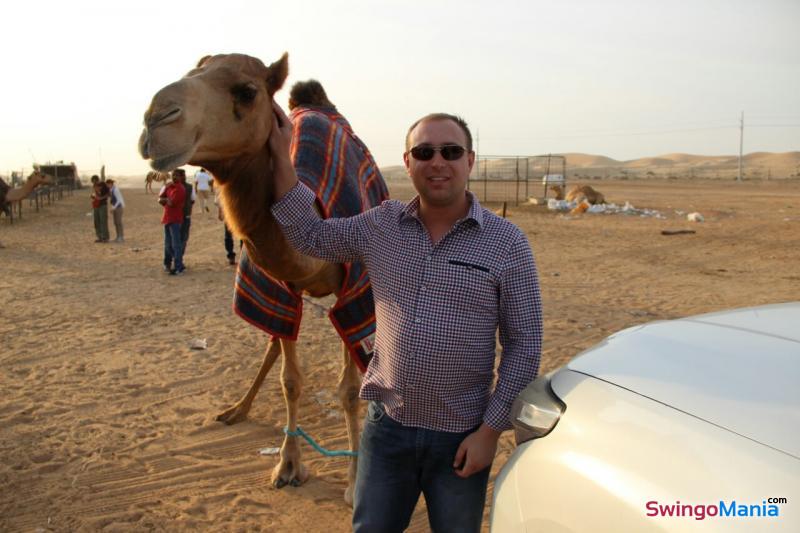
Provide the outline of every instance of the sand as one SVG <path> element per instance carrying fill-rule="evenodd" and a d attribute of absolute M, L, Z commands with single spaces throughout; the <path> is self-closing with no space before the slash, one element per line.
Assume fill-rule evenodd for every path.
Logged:
<path fill-rule="evenodd" d="M 0 221 L 3 305 L 0 309 L 0 530 L 7 531 L 348 531 L 351 510 L 343 503 L 347 459 L 325 459 L 304 444 L 304 457 L 312 476 L 303 487 L 272 488 L 268 478 L 278 456 L 259 456 L 260 448 L 280 446 L 285 415 L 277 368 L 269 375 L 247 421 L 229 427 L 213 420 L 244 393 L 260 363 L 267 338 L 230 311 L 234 269 L 226 264 L 221 223 L 211 214 L 195 213 L 183 277 L 166 276 L 161 269 L 162 232 L 156 200 L 139 188 L 123 190 L 127 204 L 125 244 L 95 244 L 87 189 L 35 213 L 28 209 L 19 224 Z M 666 218 L 617 215 L 563 215 L 539 206 L 509 206 L 510 218 L 528 234 L 538 261 L 545 308 L 544 371 L 552 370 L 614 331 L 652 320 L 674 318 L 732 307 L 800 300 L 800 181 L 735 182 L 727 181 L 591 181 L 610 201 L 659 210 Z M 307 305 L 299 348 L 307 377 L 300 415 L 301 425 L 327 448 L 342 449 L 348 445 L 343 421 L 334 391 L 340 364 L 337 337 L 318 305 Z M 510 432 L 502 437 L 492 479 L 514 446 Z M 407 182 L 391 182 L 392 196 L 405 199 L 411 194 Z M 422 504 L 412 520 L 411 531 L 428 530 Z M 695 229 L 696 233 L 663 237 L 661 230 Z M 188 348 L 195 338 L 208 339 L 206 351 Z M 702 212 L 704 223 L 686 222 L 687 212 Z"/>

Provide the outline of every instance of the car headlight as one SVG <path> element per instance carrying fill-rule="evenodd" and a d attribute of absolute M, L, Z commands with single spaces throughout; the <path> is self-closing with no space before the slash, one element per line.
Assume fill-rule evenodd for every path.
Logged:
<path fill-rule="evenodd" d="M 552 390 L 550 383 L 551 373 L 536 379 L 524 389 L 520 393 L 513 403 L 511 411 L 511 420 L 515 433 L 515 439 L 517 444 L 533 439 L 540 438 L 550 433 L 557 423 L 566 408 L 564 402 L 559 399 Z"/>

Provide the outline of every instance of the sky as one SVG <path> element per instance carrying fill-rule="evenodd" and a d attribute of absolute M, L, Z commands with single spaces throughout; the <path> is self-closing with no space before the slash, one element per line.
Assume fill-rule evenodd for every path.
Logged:
<path fill-rule="evenodd" d="M 31 168 L 32 162 L 74 161 L 81 173 L 97 172 L 103 163 L 111 175 L 142 175 L 149 169 L 136 150 L 144 113 L 155 91 L 181 77 L 206 54 L 239 52 L 254 56 L 269 64 L 288 51 L 291 74 L 276 99 L 285 106 L 292 83 L 315 77 L 382 166 L 401 165 L 405 130 L 418 118 L 435 110 L 458 114 L 469 122 L 479 155 L 533 155 L 582 151 L 623 160 L 678 152 L 708 155 L 738 154 L 740 114 L 744 113 L 744 153 L 800 151 L 800 2 L 792 0 L 525 1 L 428 0 L 152 1 L 46 1 L 2 4 L 0 110 L 0 174 Z"/>

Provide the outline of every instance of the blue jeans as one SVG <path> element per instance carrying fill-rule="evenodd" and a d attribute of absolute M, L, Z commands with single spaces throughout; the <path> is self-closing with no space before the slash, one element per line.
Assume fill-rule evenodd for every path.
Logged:
<path fill-rule="evenodd" d="M 227 225 L 228 224 L 224 224 L 224 246 L 227 254 L 227 258 L 231 259 L 235 258 L 234 245 L 233 237 L 231 232 Z"/>
<path fill-rule="evenodd" d="M 190 232 L 191 222 L 191 217 L 184 217 L 184 221 L 181 225 L 181 231 L 182 253 L 182 257 L 185 253 L 188 241 Z"/>
<path fill-rule="evenodd" d="M 164 224 L 164 266 L 169 269 L 171 268 L 174 260 L 174 270 L 179 271 L 184 269 L 184 265 L 182 260 L 183 256 L 183 244 L 181 236 L 181 223 Z"/>
<path fill-rule="evenodd" d="M 372 401 L 369 405 L 360 444 L 354 503 L 353 530 L 358 533 L 367 532 L 386 533 L 403 531 L 407 528 L 421 491 L 425 497 L 431 530 L 435 532 L 480 532 L 490 467 L 465 479 L 459 477 L 454 473 L 453 462 L 459 445 L 474 429 L 461 433 L 451 433 L 404 426 L 387 415 L 381 403 Z"/>

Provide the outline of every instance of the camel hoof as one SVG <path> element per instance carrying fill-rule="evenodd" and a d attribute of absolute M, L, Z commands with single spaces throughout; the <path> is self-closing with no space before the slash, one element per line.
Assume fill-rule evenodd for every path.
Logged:
<path fill-rule="evenodd" d="M 223 412 L 216 417 L 216 421 L 224 422 L 227 425 L 231 425 L 242 421 L 246 419 L 248 411 L 243 409 L 238 405 L 237 405 Z"/>
<path fill-rule="evenodd" d="M 354 499 L 354 489 L 352 486 L 348 486 L 344 494 L 344 500 L 347 505 L 352 508 L 353 507 Z"/>
<path fill-rule="evenodd" d="M 304 465 L 300 464 L 295 468 L 292 467 L 292 463 L 279 463 L 272 472 L 272 484 L 274 487 L 279 489 L 289 485 L 293 487 L 298 487 L 304 484 L 309 477 L 308 472 Z"/>

